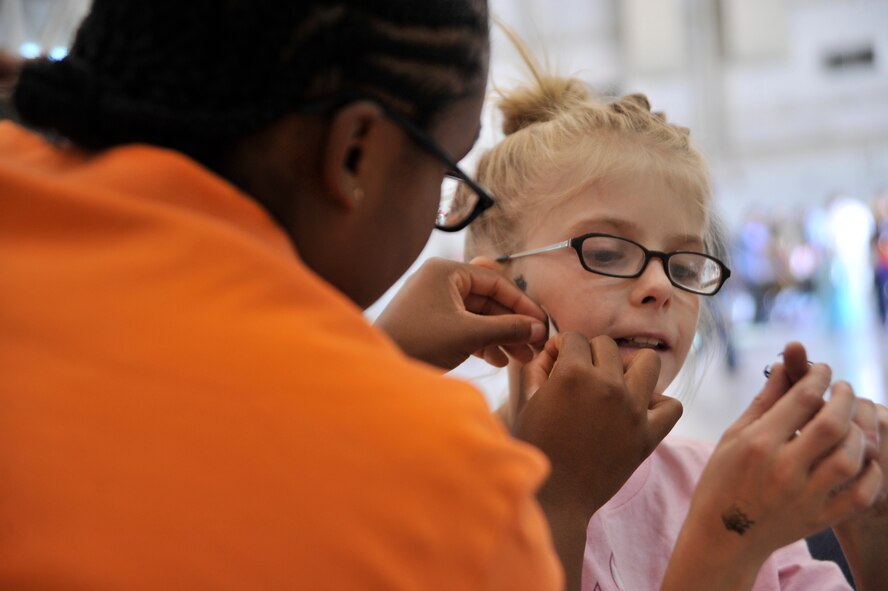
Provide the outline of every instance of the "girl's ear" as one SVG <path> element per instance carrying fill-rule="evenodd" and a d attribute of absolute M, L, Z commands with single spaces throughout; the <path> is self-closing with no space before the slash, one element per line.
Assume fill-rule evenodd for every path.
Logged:
<path fill-rule="evenodd" d="M 330 123 L 322 156 L 322 178 L 327 189 L 326 196 L 338 206 L 349 210 L 358 206 L 364 197 L 364 192 L 373 184 L 370 180 L 377 172 L 368 163 L 369 155 L 380 148 L 371 144 L 381 140 L 380 127 L 384 121 L 384 115 L 377 105 L 369 101 L 359 101 L 347 105 L 335 113 Z"/>

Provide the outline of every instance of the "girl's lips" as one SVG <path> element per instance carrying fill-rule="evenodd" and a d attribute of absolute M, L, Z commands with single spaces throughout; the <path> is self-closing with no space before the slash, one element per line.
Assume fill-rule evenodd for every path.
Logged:
<path fill-rule="evenodd" d="M 671 348 L 664 339 L 656 336 L 645 336 L 639 335 L 637 336 L 623 337 L 615 338 L 614 340 L 620 348 L 630 348 L 635 349 L 648 348 L 659 351 L 664 351 Z"/>

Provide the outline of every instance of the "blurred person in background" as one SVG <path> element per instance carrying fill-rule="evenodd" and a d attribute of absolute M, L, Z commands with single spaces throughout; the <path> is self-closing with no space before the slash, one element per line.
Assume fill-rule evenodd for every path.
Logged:
<path fill-rule="evenodd" d="M 832 276 L 832 269 L 834 254 L 833 242 L 829 228 L 829 218 L 825 204 L 815 204 L 808 209 L 804 217 L 804 226 L 807 243 L 811 246 L 815 264 L 812 277 L 819 313 L 817 317 L 822 324 L 822 328 L 829 330 L 835 329 L 837 325 L 836 301 L 837 294 Z"/>
<path fill-rule="evenodd" d="M 872 248 L 873 272 L 878 316 L 880 324 L 885 325 L 888 321 L 888 190 L 883 190 L 873 199 L 873 208 L 875 223 L 875 230 L 873 234 Z"/>
<path fill-rule="evenodd" d="M 754 305 L 753 323 L 766 323 L 769 319 L 774 299 L 779 291 L 778 274 L 778 258 L 776 254 L 776 242 L 772 222 L 762 210 L 752 207 L 746 214 L 737 234 L 733 252 L 733 262 L 736 275 L 752 298 Z"/>
<path fill-rule="evenodd" d="M 860 200 L 840 193 L 830 198 L 826 210 L 826 229 L 832 255 L 829 274 L 834 294 L 832 311 L 833 327 L 840 330 L 861 328 L 871 320 L 872 266 L 871 254 L 872 242 L 875 227 L 872 210 Z"/>

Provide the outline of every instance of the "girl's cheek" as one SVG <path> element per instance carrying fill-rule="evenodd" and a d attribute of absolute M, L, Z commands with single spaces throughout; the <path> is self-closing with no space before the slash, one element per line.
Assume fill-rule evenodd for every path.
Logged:
<path fill-rule="evenodd" d="M 518 273 L 513 277 L 513 281 L 517 287 L 523 291 L 523 292 L 528 293 L 528 286 L 527 281 L 522 273 Z"/>

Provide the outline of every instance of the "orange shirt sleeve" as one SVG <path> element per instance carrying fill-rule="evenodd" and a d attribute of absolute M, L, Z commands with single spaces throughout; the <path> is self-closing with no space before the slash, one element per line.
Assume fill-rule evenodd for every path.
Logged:
<path fill-rule="evenodd" d="M 125 146 L 92 155 L 58 148 L 23 130 L 0 122 L 0 502 L 0 589 L 351 589 L 388 591 L 497 589 L 547 591 L 556 588 L 561 578 L 535 492 L 547 471 L 546 461 L 536 450 L 512 440 L 490 414 L 478 391 L 406 358 L 364 318 L 360 310 L 301 262 L 285 234 L 251 198 L 178 153 L 144 146 Z"/>
<path fill-rule="evenodd" d="M 503 533 L 501 540 L 491 560 L 489 578 L 484 589 L 488 591 L 508 590 L 513 591 L 535 591 L 543 589 L 563 589 L 564 579 L 560 563 L 552 548 L 551 534 L 542 511 L 538 504 L 532 499 L 522 499 L 516 508 L 514 521 Z"/>

